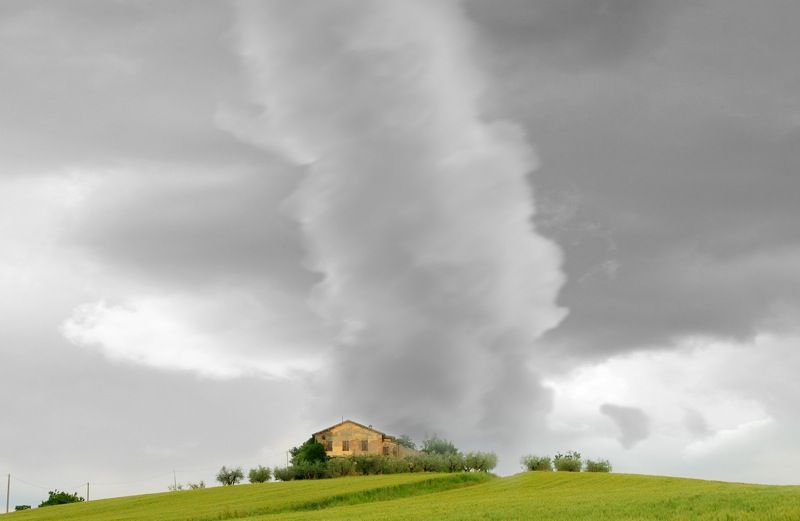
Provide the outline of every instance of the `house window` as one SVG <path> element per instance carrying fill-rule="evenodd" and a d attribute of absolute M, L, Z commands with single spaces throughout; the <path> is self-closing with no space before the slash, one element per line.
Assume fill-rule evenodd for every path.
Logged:
<path fill-rule="evenodd" d="M 325 442 L 325 450 L 329 452 L 333 450 L 333 445 L 331 440 L 329 440 Z"/>
<path fill-rule="evenodd" d="M 388 456 L 389 454 L 389 448 L 388 446 L 384 446 L 383 449 L 383 454 L 384 456 Z"/>
<path fill-rule="evenodd" d="M 362 440 L 361 443 L 361 451 L 366 452 L 368 451 L 368 440 Z"/>
<path fill-rule="evenodd" d="M 343 440 L 342 443 L 342 451 L 350 451 L 349 442 L 349 440 Z"/>

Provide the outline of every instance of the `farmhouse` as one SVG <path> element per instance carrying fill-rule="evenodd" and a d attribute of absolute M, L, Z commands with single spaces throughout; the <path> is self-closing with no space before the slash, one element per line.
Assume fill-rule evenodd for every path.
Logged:
<path fill-rule="evenodd" d="M 417 451 L 398 444 L 395 438 L 368 426 L 363 425 L 348 419 L 318 432 L 313 434 L 313 438 L 324 446 L 327 455 L 331 457 L 344 457 L 364 454 L 397 457 L 404 457 L 410 455 L 417 454 Z"/>

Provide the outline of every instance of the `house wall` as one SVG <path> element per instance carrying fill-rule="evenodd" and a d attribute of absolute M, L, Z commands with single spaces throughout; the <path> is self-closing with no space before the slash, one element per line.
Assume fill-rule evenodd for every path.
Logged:
<path fill-rule="evenodd" d="M 326 447 L 326 454 L 331 457 L 341 457 L 365 454 L 378 455 L 387 455 L 397 457 L 402 457 L 417 452 L 398 445 L 395 441 L 384 437 L 381 433 L 365 428 L 353 423 L 346 422 L 330 429 L 315 435 L 315 440 Z M 362 441 L 366 441 L 366 451 L 362 445 Z"/>

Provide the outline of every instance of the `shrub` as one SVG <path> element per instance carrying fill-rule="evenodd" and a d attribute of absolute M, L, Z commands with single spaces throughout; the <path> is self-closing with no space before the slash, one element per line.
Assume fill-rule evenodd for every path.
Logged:
<path fill-rule="evenodd" d="M 32 507 L 29 505 L 16 505 L 15 507 L 15 511 L 29 510 Z"/>
<path fill-rule="evenodd" d="M 319 479 L 330 477 L 328 472 L 327 463 L 318 461 L 316 462 L 306 462 L 293 465 L 290 468 L 292 473 L 290 479 L 298 480 Z"/>
<path fill-rule="evenodd" d="M 488 472 L 497 466 L 497 457 L 495 453 L 491 452 L 471 452 L 466 454 L 464 461 L 464 467 L 466 471 Z"/>
<path fill-rule="evenodd" d="M 551 458 L 547 456 L 524 455 L 520 460 L 521 465 L 529 471 L 552 471 L 553 469 Z"/>
<path fill-rule="evenodd" d="M 48 492 L 48 499 L 40 503 L 39 507 L 79 502 L 83 502 L 85 498 L 79 497 L 77 493 L 71 493 L 56 490 Z"/>
<path fill-rule="evenodd" d="M 586 472 L 611 472 L 612 468 L 610 462 L 607 460 L 599 460 L 595 461 L 590 459 L 585 462 L 585 468 Z"/>
<path fill-rule="evenodd" d="M 580 472 L 582 466 L 580 453 L 573 451 L 569 451 L 565 454 L 557 453 L 554 459 L 554 465 L 557 471 L 568 472 Z"/>
<path fill-rule="evenodd" d="M 275 479 L 281 481 L 289 481 L 293 479 L 293 473 L 290 467 L 275 467 L 273 474 Z"/>
<path fill-rule="evenodd" d="M 337 458 L 331 458 L 327 463 L 328 473 L 332 479 L 333 478 L 354 475 L 356 474 L 354 462 L 351 458 L 335 457 Z"/>
<path fill-rule="evenodd" d="M 234 469 L 227 469 L 224 465 L 220 470 L 215 479 L 220 482 L 224 486 L 230 486 L 234 485 L 238 483 L 242 480 L 244 476 L 241 467 L 238 467 Z"/>
<path fill-rule="evenodd" d="M 352 459 L 356 473 L 362 475 L 372 475 L 381 473 L 383 456 L 363 454 L 354 456 L 353 455 Z"/>
<path fill-rule="evenodd" d="M 194 490 L 199 489 L 204 489 L 207 487 L 206 486 L 203 480 L 202 480 L 197 483 L 189 482 L 187 482 L 186 486 L 190 489 Z"/>
<path fill-rule="evenodd" d="M 411 472 L 411 467 L 410 462 L 406 459 L 401 459 L 385 457 L 381 462 L 381 472 L 384 474 L 389 474 L 406 473 Z"/>
<path fill-rule="evenodd" d="M 259 465 L 257 468 L 250 469 L 248 473 L 248 479 L 250 483 L 263 483 L 268 481 L 271 479 L 272 475 L 270 468 Z"/>

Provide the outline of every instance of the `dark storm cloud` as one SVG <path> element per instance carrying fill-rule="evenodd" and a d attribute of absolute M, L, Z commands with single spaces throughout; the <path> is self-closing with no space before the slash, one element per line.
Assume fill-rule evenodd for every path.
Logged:
<path fill-rule="evenodd" d="M 473 117 L 484 80 L 471 63 L 466 19 L 450 4 L 362 4 L 246 4 L 241 14 L 241 53 L 252 73 L 254 101 L 263 107 L 262 120 L 233 133 L 268 150 L 281 150 L 290 161 L 308 164 L 308 174 L 290 200 L 291 212 L 300 223 L 309 253 L 308 265 L 325 276 L 312 294 L 315 310 L 339 331 L 331 357 L 329 378 L 321 380 L 319 410 L 355 411 L 388 428 L 447 433 L 479 428 L 494 429 L 493 421 L 519 419 L 522 425 L 548 408 L 547 392 L 527 368 L 532 343 L 564 315 L 552 302 L 559 285 L 558 252 L 536 234 L 528 222 L 533 210 L 524 177 L 535 166 L 530 149 L 515 127 L 500 123 L 490 124 Z M 400 29 L 409 23 L 418 27 L 413 33 Z M 323 93 L 312 84 L 327 85 Z"/>
<path fill-rule="evenodd" d="M 656 0 L 614 0 L 599 2 L 591 0 L 501 0 L 489 3 L 478 0 L 468 0 L 465 4 L 466 12 L 471 16 L 485 29 L 492 32 L 492 44 L 505 49 L 525 49 L 547 63 L 558 67 L 569 68 L 604 67 L 616 64 L 639 52 L 641 44 L 647 44 L 660 34 L 664 18 L 679 6 L 679 2 L 671 2 L 669 7 Z M 504 60 L 499 60 L 496 65 L 502 65 Z"/>
<path fill-rule="evenodd" d="M 603 404 L 600 408 L 600 412 L 613 420 L 616 424 L 620 431 L 619 443 L 626 449 L 633 448 L 636 444 L 646 439 L 650 434 L 650 418 L 640 408 L 623 406 L 612 404 Z"/>
<path fill-rule="evenodd" d="M 797 6 L 794 2 L 654 2 L 569 0 L 544 2 L 363 2 L 266 2 L 240 12 L 223 2 L 3 2 L 0 6 L 0 299 L 0 394 L 11 397 L 0 439 L 0 469 L 60 487 L 87 480 L 127 483 L 97 492 L 106 495 L 165 489 L 171 468 L 283 463 L 286 449 L 343 415 L 418 438 L 434 432 L 471 447 L 501 452 L 501 473 L 517 470 L 516 459 L 536 441 L 555 451 L 573 439 L 588 447 L 613 447 L 616 468 L 720 478 L 787 480 L 754 449 L 774 439 L 776 454 L 790 462 L 797 433 L 796 337 L 780 335 L 796 326 L 800 245 L 800 184 Z M 757 455 L 736 471 L 706 471 L 735 451 Z M 698 352 L 693 335 L 714 337 L 720 344 Z M 135 482 L 165 470 L 167 481 Z M 262 7 L 280 16 L 260 18 Z"/>
<path fill-rule="evenodd" d="M 766 7 L 745 2 L 713 2 L 664 7 L 650 3 L 528 2 L 512 4 L 513 17 L 471 3 L 469 9 L 480 31 L 493 42 L 501 42 L 488 62 L 504 79 L 493 84 L 499 94 L 487 100 L 487 113 L 522 121 L 542 156 L 542 167 L 531 176 L 540 210 L 535 222 L 565 249 L 568 280 L 559 300 L 572 311 L 562 325 L 548 335 L 560 354 L 567 350 L 585 357 L 666 344 L 689 334 L 748 339 L 774 317 L 777 308 L 798 306 L 799 283 L 793 273 L 798 251 L 800 210 L 793 195 L 800 192 L 798 110 L 800 96 L 790 86 L 800 81 L 800 72 L 791 64 L 800 47 L 791 23 L 800 13 L 794 3 L 775 2 Z M 564 37 L 547 30 L 524 32 L 522 19 L 541 24 L 561 19 L 567 30 Z M 558 51 L 560 45 L 575 52 Z"/>

